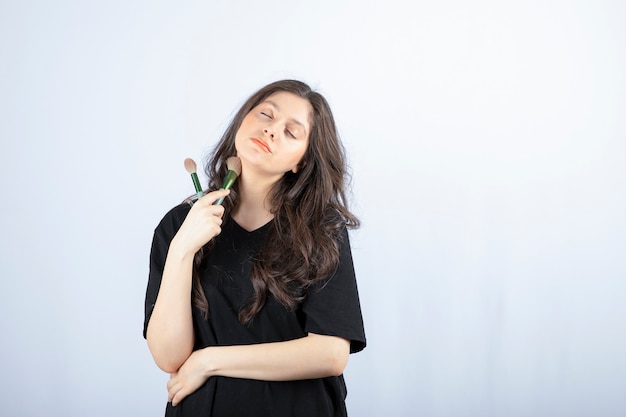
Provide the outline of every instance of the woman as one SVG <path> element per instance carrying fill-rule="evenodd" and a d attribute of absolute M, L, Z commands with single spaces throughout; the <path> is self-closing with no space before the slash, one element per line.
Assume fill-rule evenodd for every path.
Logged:
<path fill-rule="evenodd" d="M 184 203 L 170 210 L 156 228 L 151 253 L 144 333 L 156 365 L 169 374 L 167 416 L 345 416 L 346 389 L 342 375 L 350 354 L 365 348 L 365 337 L 347 230 L 358 226 L 358 219 L 347 209 L 345 193 L 345 158 L 331 111 L 324 97 L 300 81 L 284 80 L 267 85 L 249 98 L 238 112 L 214 150 L 206 169 L 211 191 L 191 205 Z M 241 159 L 241 173 L 231 190 L 217 190 L 227 170 L 226 159 L 234 155 Z M 222 205 L 212 203 L 225 195 Z"/>

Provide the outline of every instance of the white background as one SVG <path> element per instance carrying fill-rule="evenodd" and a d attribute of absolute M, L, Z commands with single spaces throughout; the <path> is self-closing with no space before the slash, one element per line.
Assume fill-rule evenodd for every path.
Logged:
<path fill-rule="evenodd" d="M 8 416 L 159 416 L 164 412 L 166 376 L 154 365 L 141 334 L 149 248 L 154 227 L 167 210 L 194 191 L 183 163 L 186 156 L 201 163 L 244 98 L 266 83 L 283 78 L 303 79 L 326 95 L 334 111 L 353 174 L 352 206 L 364 225 L 351 236 L 368 340 L 367 350 L 352 356 L 346 372 L 351 416 L 626 416 L 626 151 L 626 5 L 620 1 L 310 1 L 59 1 L 3 1 L 0 7 L 0 187 L 2 206 L 0 225 L 0 414 Z"/>

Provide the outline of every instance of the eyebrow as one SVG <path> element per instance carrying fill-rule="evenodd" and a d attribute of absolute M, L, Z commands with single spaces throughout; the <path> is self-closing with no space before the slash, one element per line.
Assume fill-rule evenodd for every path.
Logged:
<path fill-rule="evenodd" d="M 306 136 L 308 133 L 306 128 L 304 124 L 298 120 L 293 118 L 291 118 L 288 120 L 300 126 L 303 130 Z M 265 100 L 264 102 L 269 104 L 275 108 L 276 110 L 280 112 L 280 107 L 274 102 L 270 100 Z"/>

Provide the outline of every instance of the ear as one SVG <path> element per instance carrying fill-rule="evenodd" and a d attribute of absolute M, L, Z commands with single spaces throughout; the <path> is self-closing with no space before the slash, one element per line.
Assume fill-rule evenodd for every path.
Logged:
<path fill-rule="evenodd" d="M 306 161 L 303 159 L 294 167 L 293 167 L 291 171 L 295 174 L 302 168 L 306 165 Z"/>

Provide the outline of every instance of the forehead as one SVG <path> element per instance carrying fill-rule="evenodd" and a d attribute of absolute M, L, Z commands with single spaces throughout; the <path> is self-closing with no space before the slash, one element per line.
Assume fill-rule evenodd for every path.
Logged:
<path fill-rule="evenodd" d="M 313 108 L 308 100 L 289 92 L 281 91 L 272 94 L 259 104 L 261 105 L 265 104 L 271 106 L 282 116 L 298 124 L 301 124 L 306 130 L 308 132 L 310 127 Z"/>

